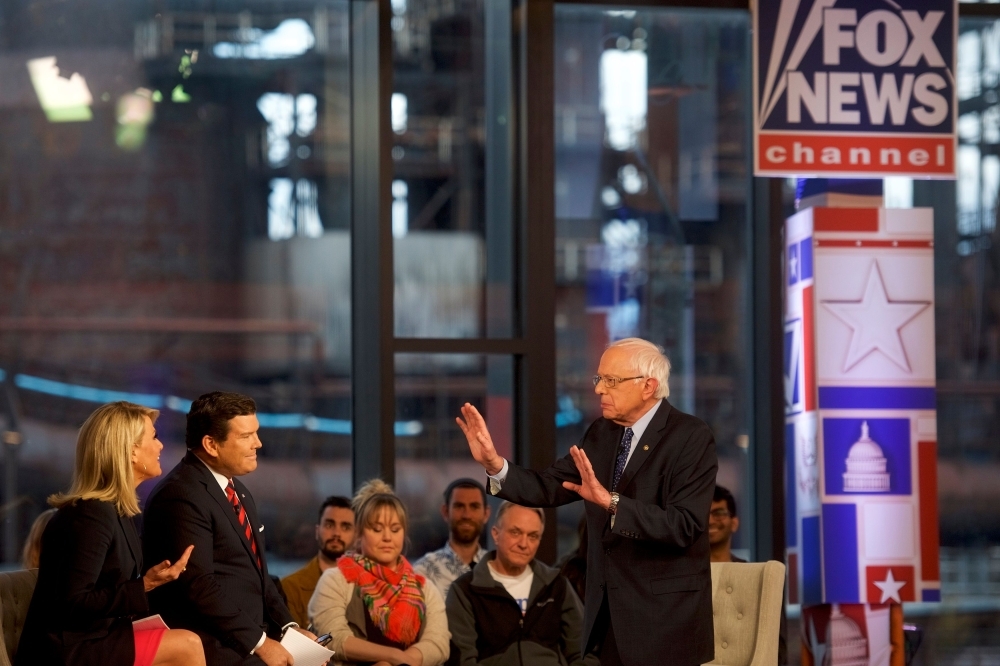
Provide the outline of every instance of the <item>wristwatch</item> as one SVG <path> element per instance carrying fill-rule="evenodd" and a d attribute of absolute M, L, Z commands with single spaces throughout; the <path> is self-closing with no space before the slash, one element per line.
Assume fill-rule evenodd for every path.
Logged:
<path fill-rule="evenodd" d="M 607 510 L 609 514 L 616 515 L 617 508 L 620 498 L 619 494 L 616 492 L 612 492 L 610 495 L 610 503 Z"/>

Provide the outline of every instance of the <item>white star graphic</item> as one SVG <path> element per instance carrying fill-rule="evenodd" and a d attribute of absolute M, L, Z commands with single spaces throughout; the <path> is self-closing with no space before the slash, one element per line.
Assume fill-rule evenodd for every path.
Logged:
<path fill-rule="evenodd" d="M 911 371 L 905 348 L 899 331 L 931 305 L 929 301 L 894 301 L 889 299 L 877 260 L 870 269 L 863 296 L 860 301 L 823 301 L 822 305 L 853 330 L 843 370 L 847 372 L 873 352 L 880 351 L 888 359 L 907 372 Z"/>
<path fill-rule="evenodd" d="M 799 279 L 799 272 L 798 268 L 799 264 L 798 253 L 798 244 L 790 246 L 789 251 L 789 272 L 790 280 L 794 282 Z"/>
<path fill-rule="evenodd" d="M 884 581 L 874 581 L 875 586 L 879 588 L 882 592 L 881 598 L 879 602 L 881 604 L 890 599 L 898 603 L 902 603 L 899 592 L 902 587 L 906 585 L 906 581 L 895 581 L 891 568 L 890 568 Z"/>

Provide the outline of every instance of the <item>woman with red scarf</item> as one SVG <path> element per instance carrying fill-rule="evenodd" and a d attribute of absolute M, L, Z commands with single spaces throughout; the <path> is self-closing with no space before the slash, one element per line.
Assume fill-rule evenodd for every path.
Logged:
<path fill-rule="evenodd" d="M 388 484 L 377 479 L 367 483 L 359 490 L 352 503 L 360 533 L 355 551 L 345 554 L 335 567 L 323 572 L 308 606 L 309 614 L 317 634 L 332 634 L 332 641 L 328 647 L 334 651 L 336 664 L 375 664 L 379 666 L 439 666 L 449 657 L 449 635 L 444 602 L 436 587 L 414 572 L 409 562 L 402 554 L 407 526 L 407 510 Z"/>

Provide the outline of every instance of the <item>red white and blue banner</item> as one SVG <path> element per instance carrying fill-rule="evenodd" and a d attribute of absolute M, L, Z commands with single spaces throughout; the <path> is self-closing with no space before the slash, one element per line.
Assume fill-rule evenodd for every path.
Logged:
<path fill-rule="evenodd" d="M 933 218 L 931 209 L 813 208 L 803 210 L 786 221 L 785 404 L 790 602 L 806 604 L 877 604 L 940 600 L 936 463 L 935 353 L 933 254 Z"/>
<path fill-rule="evenodd" d="M 864 604 L 830 604 L 803 608 L 801 637 L 804 656 L 802 663 L 806 666 L 891 666 L 892 647 L 889 607 Z"/>
<path fill-rule="evenodd" d="M 756 176 L 813 176 L 955 178 L 957 104 L 955 76 L 958 0 L 756 0 L 753 15 L 754 150 Z"/>

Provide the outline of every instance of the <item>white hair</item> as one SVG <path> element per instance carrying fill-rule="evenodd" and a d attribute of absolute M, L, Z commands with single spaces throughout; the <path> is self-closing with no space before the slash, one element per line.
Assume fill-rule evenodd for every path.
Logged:
<path fill-rule="evenodd" d="M 644 378 L 652 378 L 657 380 L 658 384 L 654 397 L 658 399 L 669 397 L 669 389 L 670 363 L 662 347 L 651 342 L 638 338 L 633 337 L 619 340 L 608 345 L 608 349 L 622 349 L 628 353 L 634 371 Z"/>
<path fill-rule="evenodd" d="M 543 530 L 545 526 L 545 513 L 541 508 L 533 507 L 527 507 L 504 500 L 498 510 L 493 524 L 498 527 L 502 524 L 505 514 L 511 509 L 515 507 L 524 508 L 536 513 L 540 519 Z"/>

